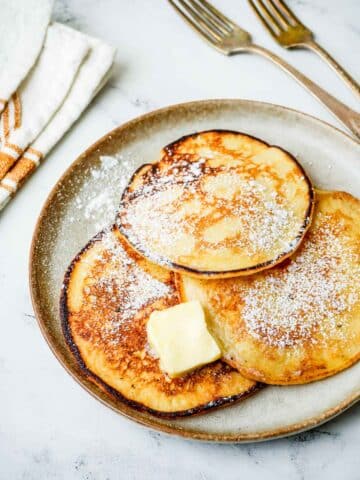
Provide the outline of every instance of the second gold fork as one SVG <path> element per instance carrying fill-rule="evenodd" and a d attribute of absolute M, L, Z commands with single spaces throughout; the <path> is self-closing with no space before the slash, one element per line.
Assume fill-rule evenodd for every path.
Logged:
<path fill-rule="evenodd" d="M 319 54 L 335 71 L 339 76 L 352 90 L 356 94 L 360 97 L 360 86 L 342 66 L 323 48 L 319 44 L 315 42 L 312 31 L 302 24 L 286 4 L 281 0 L 249 0 L 249 3 L 265 27 L 278 44 L 286 48 L 291 48 L 296 47 L 307 48 Z"/>

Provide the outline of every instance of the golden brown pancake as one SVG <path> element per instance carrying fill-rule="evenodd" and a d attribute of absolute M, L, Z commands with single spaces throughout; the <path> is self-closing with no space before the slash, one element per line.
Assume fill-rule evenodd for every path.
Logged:
<path fill-rule="evenodd" d="M 144 165 L 134 174 L 123 195 L 118 215 L 118 227 L 133 248 L 150 260 L 165 267 L 199 277 L 224 278 L 252 273 L 271 267 L 290 255 L 299 245 L 310 223 L 313 209 L 313 191 L 309 179 L 294 157 L 285 151 L 242 133 L 216 130 L 186 136 L 164 148 L 159 162 Z"/>
<path fill-rule="evenodd" d="M 184 416 L 207 411 L 216 407 L 224 406 L 247 397 L 259 388 L 256 382 L 244 378 L 241 374 L 225 363 L 218 361 L 179 378 L 171 379 L 160 370 L 158 360 L 151 351 L 147 341 L 146 324 L 151 312 L 169 307 L 180 301 L 174 284 L 174 274 L 148 262 L 127 246 L 116 228 L 97 235 L 77 256 L 66 273 L 61 302 L 61 311 L 63 330 L 67 341 L 80 366 L 90 378 L 111 395 L 126 402 L 135 408 L 160 416 L 169 417 Z"/>
<path fill-rule="evenodd" d="M 301 246 L 292 257 L 270 270 L 248 277 L 223 280 L 201 280 L 182 275 L 177 279 L 183 300 L 199 299 L 207 312 L 210 331 L 222 346 L 225 360 L 240 371 L 246 377 L 266 383 L 286 385 L 306 383 L 332 375 L 354 364 L 360 357 L 360 201 L 347 193 L 318 191 L 316 195 L 316 205 L 313 223 Z"/>

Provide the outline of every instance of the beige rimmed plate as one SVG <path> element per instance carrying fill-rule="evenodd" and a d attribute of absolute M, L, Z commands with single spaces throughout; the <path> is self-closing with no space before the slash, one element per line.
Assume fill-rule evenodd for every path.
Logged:
<path fill-rule="evenodd" d="M 271 144 L 278 145 L 295 155 L 307 171 L 315 184 L 320 188 L 345 190 L 360 198 L 360 145 L 337 129 L 312 117 L 280 106 L 243 100 L 210 100 L 171 106 L 140 117 L 112 131 L 83 153 L 69 168 L 51 192 L 42 210 L 34 233 L 30 259 L 30 285 L 34 309 L 42 332 L 53 352 L 68 372 L 90 393 L 109 407 L 141 424 L 169 433 L 185 437 L 210 441 L 245 442 L 279 437 L 312 428 L 338 415 L 360 399 L 360 362 L 342 373 L 325 380 L 306 385 L 286 387 L 268 387 L 242 403 L 200 416 L 176 420 L 159 419 L 135 410 L 118 400 L 113 399 L 85 377 L 73 358 L 64 340 L 59 320 L 59 296 L 64 273 L 71 259 L 96 232 L 113 221 L 122 190 L 131 174 L 140 165 L 154 160 L 163 146 L 184 135 L 205 129 L 224 129 L 237 130 L 260 138 Z"/>

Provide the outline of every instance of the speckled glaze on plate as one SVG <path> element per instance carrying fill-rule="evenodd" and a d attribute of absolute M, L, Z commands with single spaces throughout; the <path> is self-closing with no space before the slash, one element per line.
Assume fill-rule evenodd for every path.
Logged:
<path fill-rule="evenodd" d="M 271 144 L 279 145 L 296 156 L 317 186 L 324 189 L 345 190 L 360 198 L 360 144 L 333 127 L 310 116 L 280 106 L 243 100 L 209 100 L 171 106 L 137 118 L 114 130 L 94 144 L 73 163 L 52 190 L 42 210 L 34 233 L 30 257 L 30 286 L 34 310 L 42 332 L 54 354 L 69 373 L 90 393 L 107 406 L 139 423 L 161 431 L 193 439 L 222 442 L 240 442 L 259 441 L 297 433 L 321 424 L 342 412 L 360 399 L 360 362 L 334 377 L 306 385 L 283 387 L 267 387 L 254 396 L 238 404 L 200 416 L 174 420 L 158 419 L 146 413 L 138 412 L 119 400 L 112 398 L 85 377 L 72 356 L 62 334 L 59 315 L 59 296 L 64 273 L 73 256 L 101 227 L 113 222 L 126 177 L 141 164 L 155 160 L 161 147 L 184 135 L 206 129 L 224 129 L 237 130 L 260 138 Z M 92 199 L 106 190 L 112 192 L 105 205 L 93 209 L 91 216 L 83 207 L 89 200 L 89 191 L 94 192 Z M 112 156 L 116 159 L 114 175 L 101 176 L 101 156 Z"/>

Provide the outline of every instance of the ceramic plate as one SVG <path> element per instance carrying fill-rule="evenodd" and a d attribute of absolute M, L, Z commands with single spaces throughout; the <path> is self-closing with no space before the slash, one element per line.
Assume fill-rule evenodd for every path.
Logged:
<path fill-rule="evenodd" d="M 191 438 L 213 441 L 242 442 L 274 438 L 314 427 L 334 417 L 360 399 L 360 362 L 347 370 L 331 378 L 306 385 L 285 387 L 267 387 L 254 396 L 239 404 L 197 417 L 175 420 L 158 419 L 146 413 L 137 412 L 120 401 L 109 397 L 97 386 L 86 379 L 74 360 L 63 338 L 59 316 L 59 294 L 65 270 L 73 257 L 96 232 L 113 221 L 122 190 L 131 173 L 140 165 L 154 160 L 163 146 L 184 135 L 206 129 L 228 129 L 241 131 L 260 138 L 271 144 L 279 145 L 295 155 L 311 176 L 316 186 L 326 189 L 342 189 L 360 198 L 360 145 L 333 127 L 307 115 L 275 105 L 239 100 L 211 100 L 172 106 L 140 117 L 112 131 L 81 155 L 65 173 L 50 194 L 42 211 L 34 234 L 30 262 L 30 281 L 33 304 L 40 327 L 53 352 L 68 372 L 90 393 L 106 405 L 141 424 L 166 432 Z"/>

